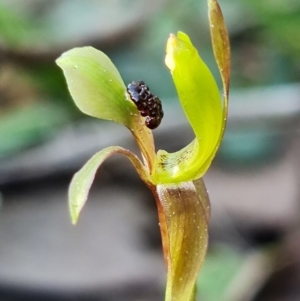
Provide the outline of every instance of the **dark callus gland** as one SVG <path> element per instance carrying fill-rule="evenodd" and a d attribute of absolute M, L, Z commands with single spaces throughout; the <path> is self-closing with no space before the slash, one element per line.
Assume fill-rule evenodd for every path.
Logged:
<path fill-rule="evenodd" d="M 127 91 L 131 99 L 135 104 L 137 108 L 141 115 L 141 116 L 145 117 L 145 124 L 148 128 L 153 129 L 157 128 L 159 126 L 164 115 L 162 108 L 162 105 L 160 99 L 149 91 L 149 87 L 145 85 L 144 81 L 132 81 L 127 87 Z"/>

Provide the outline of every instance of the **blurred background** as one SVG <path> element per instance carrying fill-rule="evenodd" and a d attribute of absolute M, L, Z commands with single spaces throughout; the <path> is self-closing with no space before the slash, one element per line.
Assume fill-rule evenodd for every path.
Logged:
<path fill-rule="evenodd" d="M 219 77 L 212 53 L 205 0 L 93 0 L 85 1 L 59 0 L 0 0 L 0 299 L 4 301 L 13 300 L 163 300 L 165 279 L 155 202 L 126 159 L 118 156 L 109 159 L 101 168 L 77 227 L 71 226 L 67 206 L 67 188 L 72 176 L 93 153 L 107 146 L 118 145 L 137 151 L 129 132 L 114 123 L 94 119 L 79 112 L 69 95 L 62 72 L 53 62 L 61 53 L 75 46 L 91 45 L 107 53 L 119 70 L 126 84 L 134 80 L 144 80 L 153 92 L 162 99 L 165 115 L 162 125 L 154 132 L 157 149 L 178 150 L 194 138 L 180 107 L 170 75 L 164 64 L 165 44 L 170 33 L 180 30 L 188 33 L 220 83 Z M 205 179 L 210 194 L 212 209 L 209 251 L 199 279 L 199 300 L 208 301 L 300 301 L 300 160 L 299 116 L 300 112 L 300 2 L 296 0 L 220 0 L 230 35 L 232 51 L 232 84 L 228 128 L 220 150 Z"/>

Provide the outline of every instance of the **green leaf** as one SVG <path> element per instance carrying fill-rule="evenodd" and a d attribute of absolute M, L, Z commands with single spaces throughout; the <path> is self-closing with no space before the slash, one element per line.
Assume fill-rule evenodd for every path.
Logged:
<path fill-rule="evenodd" d="M 137 114 L 137 109 L 133 102 L 128 100 L 125 85 L 117 69 L 108 57 L 102 52 L 92 47 L 84 47 L 80 48 L 75 48 L 62 54 L 56 61 L 57 65 L 61 67 L 65 75 L 70 93 L 79 109 L 83 112 L 91 116 L 114 121 L 122 124 L 130 128 L 132 127 L 132 121 L 134 114 Z"/>
<path fill-rule="evenodd" d="M 174 153 L 170 153 L 160 150 L 157 155 L 155 173 L 152 177 L 156 183 L 176 183 L 186 181 L 194 180 L 202 176 L 206 171 L 214 155 L 222 134 L 223 110 L 223 106 L 217 85 L 210 71 L 200 57 L 197 51 L 186 34 L 179 32 L 177 36 L 171 35 L 168 41 L 167 46 L 166 64 L 171 72 L 183 110 L 193 129 L 196 137 L 194 141 L 182 150 Z"/>
<path fill-rule="evenodd" d="M 157 201 L 160 205 L 164 214 L 160 216 L 160 223 L 162 228 L 167 230 L 162 232 L 163 245 L 165 249 L 165 258 L 168 270 L 166 294 L 165 301 L 183 301 L 194 300 L 195 294 L 195 283 L 206 253 L 208 241 L 209 202 L 207 193 L 202 179 L 198 179 L 195 184 L 192 181 L 178 184 L 165 184 L 157 185 L 156 192 Z"/>
<path fill-rule="evenodd" d="M 230 300 L 228 301 L 237 300 L 243 300 L 246 295 L 248 299 L 248 290 L 243 287 L 242 291 L 239 286 L 240 283 L 247 283 L 247 285 L 252 292 L 256 291 L 257 287 L 254 289 L 251 281 L 252 277 L 248 278 L 251 273 L 245 271 L 245 262 L 250 261 L 249 263 L 252 267 L 254 263 L 253 258 L 250 260 L 246 257 L 253 257 L 253 254 L 249 255 L 241 252 L 238 250 L 219 244 L 221 245 L 214 246 L 213 250 L 206 255 L 205 261 L 203 266 L 201 269 L 201 273 L 197 280 L 197 285 L 199 293 L 199 300 L 211 301 L 220 300 Z M 241 281 L 243 278 L 243 270 L 248 276 L 245 282 Z M 259 265 L 264 269 L 263 264 L 259 260 Z M 254 278 L 259 275 L 255 274 Z"/>
<path fill-rule="evenodd" d="M 149 183 L 148 174 L 138 157 L 128 150 L 121 147 L 116 146 L 112 146 L 102 150 L 94 155 L 74 176 L 71 182 L 69 189 L 69 208 L 72 221 L 73 224 L 76 224 L 80 213 L 88 197 L 88 194 L 94 179 L 96 172 L 103 162 L 107 158 L 114 154 L 122 154 L 127 156 L 134 166 L 142 180 L 147 184 Z"/>
<path fill-rule="evenodd" d="M 24 148 L 37 143 L 46 139 L 58 129 L 62 125 L 70 120 L 68 112 L 54 102 L 50 103 L 38 101 L 31 104 L 17 108 L 1 114 L 0 121 L 0 158 L 7 156 L 12 156 L 14 153 L 19 152 Z"/>

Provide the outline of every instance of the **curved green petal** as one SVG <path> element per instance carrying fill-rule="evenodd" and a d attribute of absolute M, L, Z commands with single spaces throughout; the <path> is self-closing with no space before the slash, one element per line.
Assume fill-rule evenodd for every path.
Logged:
<path fill-rule="evenodd" d="M 230 45 L 229 38 L 224 18 L 220 7 L 217 0 L 209 0 L 208 3 L 209 20 L 212 43 L 214 54 L 221 76 L 223 85 L 224 97 L 225 98 L 224 109 L 226 110 L 225 114 L 227 117 L 228 99 L 229 95 L 230 73 Z"/>
<path fill-rule="evenodd" d="M 211 161 L 218 145 L 219 139 L 222 134 L 223 106 L 217 85 L 210 71 L 200 57 L 197 51 L 186 34 L 179 32 L 177 36 L 171 35 L 167 44 L 167 53 L 165 62 L 171 72 L 183 110 L 193 129 L 196 137 L 194 141 L 182 150 L 174 153 L 170 153 L 160 150 L 157 155 L 156 168 L 153 176 L 155 183 L 175 183 L 197 179 L 203 175 L 208 167 L 206 162 Z"/>
<path fill-rule="evenodd" d="M 217 147 L 216 148 L 209 159 L 205 163 L 203 169 L 209 168 L 210 164 L 216 153 L 222 140 L 225 130 L 227 122 L 228 108 L 229 96 L 230 74 L 230 65 L 231 61 L 230 56 L 230 45 L 229 38 L 224 18 L 220 7 L 217 0 L 208 0 L 208 8 L 210 28 L 212 43 L 214 54 L 219 71 L 221 76 L 223 87 L 223 93 L 224 101 L 223 110 L 222 127 L 221 134 L 217 143 Z"/>
<path fill-rule="evenodd" d="M 80 48 L 75 48 L 64 53 L 56 60 L 57 64 L 63 71 L 67 81 L 69 91 L 76 104 L 81 111 L 91 116 L 103 119 L 110 120 L 120 123 L 130 128 L 132 123 L 132 116 L 137 113 L 136 107 L 132 102 L 127 100 L 126 95 L 126 87 L 117 69 L 108 57 L 102 52 L 92 47 L 82 47 Z"/>
<path fill-rule="evenodd" d="M 88 197 L 88 194 L 94 179 L 96 172 L 103 162 L 107 158 L 114 154 L 122 154 L 127 156 L 134 166 L 142 180 L 147 184 L 149 182 L 148 178 L 148 174 L 138 157 L 128 150 L 121 147 L 116 146 L 112 146 L 102 150 L 94 155 L 73 177 L 69 187 L 69 208 L 72 221 L 73 224 L 76 224 L 80 213 Z"/>
<path fill-rule="evenodd" d="M 108 57 L 102 52 L 92 47 L 73 48 L 65 53 L 55 61 L 62 69 L 66 78 L 69 90 L 76 104 L 81 111 L 91 116 L 107 120 L 111 120 L 124 125 L 131 131 L 144 157 L 149 169 L 152 169 L 154 163 L 155 155 L 154 143 L 152 133 L 145 125 L 144 118 L 139 113 L 135 105 L 129 98 L 124 83 L 117 69 Z"/>
<path fill-rule="evenodd" d="M 157 185 L 156 192 L 156 197 L 162 208 L 163 214 L 160 215 L 160 221 L 161 227 L 167 231 L 162 231 L 162 236 L 168 275 L 165 301 L 189 301 L 194 300 L 195 286 L 196 279 L 204 259 L 206 252 L 208 240 L 209 202 L 208 196 L 202 178 L 195 183 L 191 182 L 193 181 L 177 184 L 167 184 Z"/>

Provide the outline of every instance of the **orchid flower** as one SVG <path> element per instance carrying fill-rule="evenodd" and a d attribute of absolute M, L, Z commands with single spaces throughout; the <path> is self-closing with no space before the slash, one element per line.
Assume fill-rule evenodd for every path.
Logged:
<path fill-rule="evenodd" d="M 191 301 L 195 299 L 195 281 L 204 259 L 208 242 L 208 224 L 210 216 L 210 206 L 207 192 L 202 177 L 209 167 L 220 145 L 226 125 L 228 101 L 230 69 L 230 56 L 228 36 L 222 14 L 217 0 L 208 0 L 209 21 L 214 55 L 221 75 L 223 86 L 223 95 L 221 96 L 215 80 L 210 71 L 200 57 L 188 36 L 181 31 L 175 35 L 171 34 L 167 42 L 165 63 L 171 73 L 182 108 L 195 134 L 195 139 L 188 145 L 174 154 L 160 149 L 156 154 L 152 132 L 145 124 L 145 120 L 132 100 L 118 71 L 109 58 L 102 52 L 91 47 L 75 48 L 62 54 L 56 61 L 64 73 L 70 93 L 79 109 L 86 114 L 102 119 L 111 120 L 127 127 L 132 134 L 141 152 L 142 160 L 135 154 L 119 146 L 111 146 L 98 152 L 75 174 L 69 188 L 69 205 L 72 222 L 75 224 L 86 201 L 96 173 L 104 160 L 114 154 L 123 154 L 130 160 L 140 177 L 153 193 L 157 205 L 165 262 L 167 270 L 166 301 Z"/>

